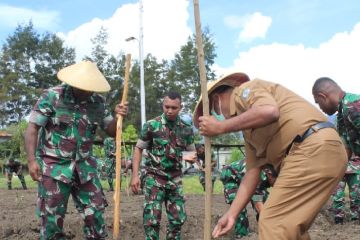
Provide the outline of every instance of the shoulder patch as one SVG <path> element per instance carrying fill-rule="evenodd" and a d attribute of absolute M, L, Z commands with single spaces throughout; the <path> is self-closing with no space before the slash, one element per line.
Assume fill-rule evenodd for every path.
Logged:
<path fill-rule="evenodd" d="M 250 89 L 249 88 L 245 88 L 242 93 L 241 97 L 246 100 L 246 98 L 247 100 L 250 94 Z"/>

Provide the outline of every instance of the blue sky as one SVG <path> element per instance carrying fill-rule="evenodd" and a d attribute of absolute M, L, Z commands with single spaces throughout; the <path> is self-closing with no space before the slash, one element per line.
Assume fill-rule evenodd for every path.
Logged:
<path fill-rule="evenodd" d="M 200 9 L 202 26 L 208 26 L 216 42 L 218 56 L 214 67 L 219 75 L 231 71 L 243 71 L 253 78 L 259 78 L 281 83 L 311 101 L 311 87 L 316 78 L 326 75 L 335 79 L 345 90 L 360 93 L 359 75 L 360 49 L 360 6 L 359 0 L 235 0 L 200 0 Z M 57 33 L 70 46 L 75 47 L 79 58 L 91 51 L 91 44 L 89 39 L 95 36 L 101 26 L 107 27 L 109 34 L 109 43 L 107 49 L 116 56 L 120 51 L 131 52 L 135 59 L 138 55 L 137 42 L 124 42 L 125 38 L 132 36 L 138 37 L 139 15 L 137 1 L 123 0 L 116 1 L 74 0 L 64 0 L 60 1 L 48 0 L 2 0 L 0 4 L 0 44 L 4 43 L 7 36 L 13 32 L 18 23 L 26 23 L 31 18 L 37 31 L 49 31 Z M 194 31 L 193 2 L 185 0 L 143 0 L 144 8 L 143 22 L 144 26 L 144 53 L 151 53 L 160 59 L 171 59 L 188 38 Z"/>

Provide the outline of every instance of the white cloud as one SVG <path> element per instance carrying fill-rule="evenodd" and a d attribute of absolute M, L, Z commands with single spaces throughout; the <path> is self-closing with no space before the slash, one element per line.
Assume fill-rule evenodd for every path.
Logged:
<path fill-rule="evenodd" d="M 176 0 L 171 1 L 165 0 L 143 0 L 143 17 L 144 55 L 151 53 L 159 59 L 168 59 L 173 58 L 173 56 L 187 40 L 192 33 L 191 28 L 186 24 L 189 18 L 188 7 L 188 1 L 184 0 Z M 65 40 L 68 45 L 76 48 L 78 58 L 82 58 L 85 55 L 90 55 L 92 46 L 90 39 L 96 36 L 102 26 L 107 29 L 109 36 L 107 50 L 111 53 L 116 56 L 122 51 L 131 53 L 133 58 L 138 58 L 139 52 L 137 41 L 126 42 L 125 39 L 132 36 L 139 38 L 139 5 L 137 3 L 123 5 L 117 9 L 113 16 L 108 19 L 94 19 L 90 22 L 86 23 L 67 33 L 58 33 Z"/>
<path fill-rule="evenodd" d="M 57 27 L 59 20 L 59 14 L 57 11 L 41 10 L 33 10 L 25 8 L 13 7 L 14 6 L 4 5 L 0 4 L 0 26 L 6 28 L 13 28 L 20 24 L 27 24 L 31 20 L 36 28 L 47 29 L 52 29 Z"/>
<path fill-rule="evenodd" d="M 351 32 L 344 32 L 335 34 L 331 39 L 321 44 L 316 48 L 305 48 L 302 44 L 296 45 L 290 45 L 278 43 L 274 43 L 269 45 L 262 45 L 254 47 L 245 52 L 240 52 L 238 58 L 234 60 L 232 67 L 225 69 L 218 68 L 218 74 L 231 70 L 242 71 L 248 74 L 252 78 L 259 78 L 279 83 L 287 87 L 313 103 L 311 91 L 313 83 L 317 78 L 325 76 L 332 78 L 346 91 L 360 93 L 359 75 L 360 49 L 360 23 L 357 23 Z"/>
<path fill-rule="evenodd" d="M 239 37 L 239 42 L 250 42 L 257 38 L 264 38 L 272 22 L 272 21 L 271 17 L 269 17 L 265 16 L 258 12 L 257 12 L 253 14 L 249 17 L 249 18 L 244 24 L 243 30 L 240 32 Z"/>
<path fill-rule="evenodd" d="M 264 38 L 268 30 L 271 25 L 272 21 L 271 17 L 265 16 L 258 12 L 256 12 L 250 15 L 239 16 L 231 15 L 224 17 L 224 24 L 228 27 L 234 29 L 241 29 L 238 39 L 238 43 L 245 42 L 250 42 L 258 38 Z"/>

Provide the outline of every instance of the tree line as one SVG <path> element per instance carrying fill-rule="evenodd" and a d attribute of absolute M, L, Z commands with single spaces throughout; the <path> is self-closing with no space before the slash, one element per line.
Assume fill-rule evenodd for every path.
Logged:
<path fill-rule="evenodd" d="M 20 125 L 28 115 L 44 89 L 55 86 L 61 83 L 56 76 L 57 72 L 62 68 L 75 63 L 76 55 L 76 49 L 64 45 L 64 41 L 54 33 L 48 32 L 41 34 L 36 30 L 31 21 L 26 24 L 18 25 L 14 32 L 7 37 L 0 50 L 0 128 L 12 129 L 11 125 Z M 164 95 L 171 90 L 175 90 L 181 94 L 183 99 L 183 112 L 191 114 L 200 95 L 200 84 L 195 35 L 188 37 L 187 41 L 174 56 L 172 60 L 158 59 L 151 54 L 147 54 L 144 59 L 144 81 L 145 87 L 146 117 L 150 119 L 162 113 L 161 102 Z M 112 90 L 105 95 L 110 110 L 114 108 L 115 104 L 119 102 L 122 94 L 123 79 L 125 68 L 125 53 L 121 52 L 116 55 L 107 51 L 105 47 L 108 40 L 107 28 L 101 27 L 97 35 L 91 39 L 92 47 L 90 55 L 82 59 L 95 62 L 111 85 Z M 129 114 L 125 119 L 124 126 L 133 125 L 137 132 L 141 129 L 140 102 L 140 75 L 139 60 L 132 61 L 129 86 Z M 215 73 L 212 68 L 216 57 L 216 47 L 210 30 L 206 27 L 203 31 L 203 40 L 207 78 L 210 82 L 215 79 Z M 233 142 L 236 138 L 229 136 L 228 141 Z"/>

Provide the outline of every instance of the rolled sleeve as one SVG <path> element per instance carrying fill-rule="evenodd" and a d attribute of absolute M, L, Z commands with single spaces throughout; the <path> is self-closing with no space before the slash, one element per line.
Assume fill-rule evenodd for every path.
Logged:
<path fill-rule="evenodd" d="M 48 90 L 45 90 L 44 92 L 33 108 L 30 115 L 29 122 L 35 123 L 37 125 L 41 126 L 45 126 L 47 123 L 50 117 L 53 115 L 54 111 L 54 107 L 56 100 L 56 93 L 53 92 Z"/>
<path fill-rule="evenodd" d="M 104 117 L 102 120 L 102 124 L 101 128 L 103 129 L 107 129 L 109 125 L 113 120 L 114 118 L 108 109 L 105 108 Z"/>
<path fill-rule="evenodd" d="M 31 111 L 30 117 L 29 118 L 29 122 L 34 123 L 39 126 L 45 127 L 44 126 L 46 125 L 49 118 L 50 117 L 46 116 L 39 112 L 35 111 Z"/>
<path fill-rule="evenodd" d="M 139 138 L 136 144 L 136 147 L 142 149 L 147 149 L 148 145 L 149 147 L 149 143 L 148 141 L 144 141 L 140 139 Z"/>

